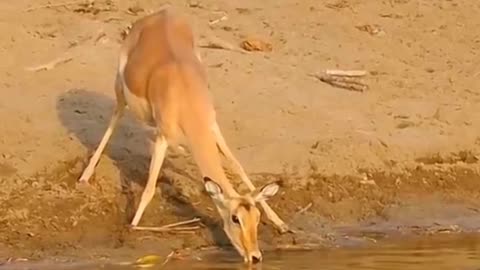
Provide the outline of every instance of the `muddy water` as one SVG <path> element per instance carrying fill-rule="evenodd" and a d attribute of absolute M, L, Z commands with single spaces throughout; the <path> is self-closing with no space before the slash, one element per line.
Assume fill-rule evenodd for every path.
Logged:
<path fill-rule="evenodd" d="M 265 254 L 267 260 L 261 265 L 256 266 L 250 269 L 273 270 L 281 269 L 290 270 L 314 270 L 318 269 L 333 270 L 367 269 L 378 270 L 426 270 L 435 269 L 476 270 L 480 270 L 480 237 L 466 236 L 465 237 L 421 239 L 412 242 L 394 243 L 385 243 L 366 248 L 332 249 L 319 251 L 299 252 L 282 252 Z M 195 263 L 185 262 L 167 265 L 164 269 L 231 270 L 249 269 L 231 258 L 223 256 Z"/>
<path fill-rule="evenodd" d="M 480 270 L 480 235 L 471 235 L 455 236 L 445 235 L 417 239 L 406 241 L 384 241 L 365 247 L 327 249 L 323 250 L 295 252 L 269 252 L 265 254 L 265 262 L 251 267 L 245 266 L 233 253 L 218 253 L 193 257 L 189 259 L 177 260 L 172 260 L 162 266 L 161 263 L 147 268 L 142 268 L 121 264 L 100 264 L 96 263 L 58 264 L 43 263 L 31 264 L 27 263 L 3 265 L 0 269 L 13 269 L 92 270 L 98 269 L 111 270 L 160 269 L 224 270 L 237 270 L 250 269 L 269 270 L 286 269 L 290 270 L 315 269 L 342 270 L 357 269 L 392 270 L 428 270 L 433 269 L 440 270 L 444 269 L 467 270 Z"/>

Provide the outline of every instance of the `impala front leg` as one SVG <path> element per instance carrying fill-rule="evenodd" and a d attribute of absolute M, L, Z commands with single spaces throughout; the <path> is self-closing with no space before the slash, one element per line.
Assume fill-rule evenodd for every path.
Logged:
<path fill-rule="evenodd" d="M 215 135 L 219 149 L 232 164 L 234 168 L 240 176 L 242 181 L 246 184 L 250 191 L 254 191 L 255 187 L 247 175 L 243 168 L 239 162 L 235 157 L 227 145 L 225 140 L 221 132 L 217 123 L 215 123 L 212 129 Z M 259 201 L 260 204 L 264 210 L 266 214 L 268 219 L 276 226 L 280 233 L 293 232 L 289 227 L 278 215 L 265 201 Z"/>
<path fill-rule="evenodd" d="M 115 111 L 105 132 L 99 144 L 94 153 L 91 157 L 87 166 L 82 173 L 78 181 L 80 182 L 87 183 L 93 174 L 103 152 L 110 139 L 113 132 L 119 120 L 123 114 L 124 110 L 124 105 L 119 103 L 115 109 Z"/>
<path fill-rule="evenodd" d="M 147 182 L 144 190 L 142 194 L 140 202 L 134 217 L 131 223 L 131 225 L 133 228 L 137 226 L 143 214 L 145 209 L 152 199 L 155 193 L 156 185 L 160 170 L 162 166 L 166 153 L 168 145 L 167 141 L 164 137 L 160 135 L 156 135 L 153 152 L 151 160 L 149 174 Z"/>

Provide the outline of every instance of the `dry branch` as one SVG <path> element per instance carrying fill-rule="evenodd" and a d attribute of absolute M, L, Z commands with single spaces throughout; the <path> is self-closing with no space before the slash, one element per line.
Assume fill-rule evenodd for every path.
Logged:
<path fill-rule="evenodd" d="M 340 70 L 332 69 L 328 69 L 324 71 L 325 74 L 330 75 L 337 76 L 356 77 L 361 77 L 367 75 L 367 71 L 363 70 Z"/>
<path fill-rule="evenodd" d="M 222 16 L 221 18 L 213 20 L 209 22 L 209 25 L 212 26 L 222 21 L 228 20 L 228 16 L 226 15 Z"/>
<path fill-rule="evenodd" d="M 73 57 L 64 57 L 62 58 L 58 58 L 48 63 L 41 65 L 31 67 L 27 67 L 26 70 L 36 72 L 44 70 L 50 70 L 54 68 L 58 65 L 66 63 L 71 61 L 72 59 L 73 61 Z"/>
<path fill-rule="evenodd" d="M 308 74 L 322 81 L 335 87 L 341 88 L 353 91 L 362 92 L 368 90 L 368 85 L 362 82 L 359 78 L 365 76 L 368 72 L 361 70 L 327 70 L 320 74 Z"/>
<path fill-rule="evenodd" d="M 178 222 L 163 226 L 163 227 L 168 228 L 174 227 L 182 225 L 192 224 L 193 223 L 199 222 L 202 220 L 199 218 L 193 218 L 193 219 L 185 221 Z"/>
<path fill-rule="evenodd" d="M 97 36 L 95 39 L 95 44 L 96 44 L 103 38 L 107 36 L 105 32 L 101 31 Z"/>
<path fill-rule="evenodd" d="M 233 51 L 243 53 L 247 53 L 247 52 L 239 48 L 224 40 L 214 37 L 201 42 L 200 41 L 198 46 L 202 48 L 216 49 L 220 49 Z"/>
<path fill-rule="evenodd" d="M 309 210 L 313 205 L 313 203 L 311 202 L 304 207 L 300 209 L 297 213 L 297 214 L 301 214 Z"/>
<path fill-rule="evenodd" d="M 77 1 L 72 1 L 55 4 L 47 4 L 39 6 L 27 8 L 24 12 L 28 12 L 40 9 L 50 8 L 65 7 L 71 5 L 79 4 L 85 2 L 85 0 L 75 0 Z"/>
<path fill-rule="evenodd" d="M 289 250 L 304 251 L 313 250 L 318 248 L 321 246 L 318 244 L 312 244 L 307 243 L 303 244 L 284 244 L 276 245 L 275 248 L 277 250 Z"/>
<path fill-rule="evenodd" d="M 133 227 L 133 230 L 142 231 L 162 232 L 181 232 L 197 230 L 201 228 L 200 226 L 196 226 L 178 227 L 168 228 L 161 226 L 163 227 L 141 227 L 137 226 L 139 227 Z"/>
<path fill-rule="evenodd" d="M 159 227 L 141 227 L 137 226 L 132 228 L 133 230 L 142 231 L 164 232 L 181 232 L 197 230 L 201 228 L 200 226 L 188 226 L 180 227 L 181 225 L 185 225 L 195 223 L 200 221 L 200 219 L 199 218 L 195 218 L 190 220 L 174 223 Z"/>
<path fill-rule="evenodd" d="M 162 264 L 161 266 L 162 266 L 166 265 L 175 254 L 175 251 L 173 251 L 168 255 L 167 256 L 165 260 Z"/>

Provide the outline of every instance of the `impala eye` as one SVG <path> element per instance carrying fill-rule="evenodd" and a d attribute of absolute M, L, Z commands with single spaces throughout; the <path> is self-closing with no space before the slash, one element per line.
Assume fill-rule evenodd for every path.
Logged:
<path fill-rule="evenodd" d="M 240 222 L 237 216 L 236 215 L 232 215 L 231 220 L 232 218 L 232 222 L 236 224 L 240 224 Z"/>

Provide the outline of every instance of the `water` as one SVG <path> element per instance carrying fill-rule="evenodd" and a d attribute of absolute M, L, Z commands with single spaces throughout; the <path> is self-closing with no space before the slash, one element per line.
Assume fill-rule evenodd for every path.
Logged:
<path fill-rule="evenodd" d="M 335 270 L 363 269 L 380 270 L 428 270 L 432 269 L 439 270 L 480 270 L 480 237 L 476 235 L 469 235 L 465 236 L 449 236 L 431 237 L 399 242 L 385 242 L 362 248 L 343 248 L 296 252 L 272 252 L 264 254 L 266 260 L 262 263 L 251 267 L 244 265 L 238 257 L 231 253 L 223 253 L 205 256 L 201 259 L 173 260 L 163 266 L 157 265 L 150 268 L 139 268 L 123 265 L 97 265 L 93 264 L 87 265 L 32 265 L 13 265 L 0 267 L 0 269 L 15 269 L 90 270 L 100 269 L 107 270 L 160 269 L 171 270 L 181 269 L 202 270 L 247 270 L 251 269 L 268 270 L 312 270 L 316 269 Z"/>
<path fill-rule="evenodd" d="M 333 249 L 317 251 L 299 252 L 282 252 L 265 254 L 265 262 L 260 266 L 255 266 L 251 269 L 272 270 L 312 270 L 316 269 L 333 270 L 347 270 L 351 269 L 374 270 L 429 270 L 433 269 L 440 270 L 480 270 L 480 239 L 476 236 L 467 236 L 465 237 L 452 237 L 421 239 L 415 241 L 386 244 L 386 243 L 366 248 Z M 167 265 L 163 269 L 222 270 L 232 270 L 249 269 L 231 257 L 221 256 L 214 260 L 208 260 L 194 263 L 188 262 L 183 262 Z"/>

